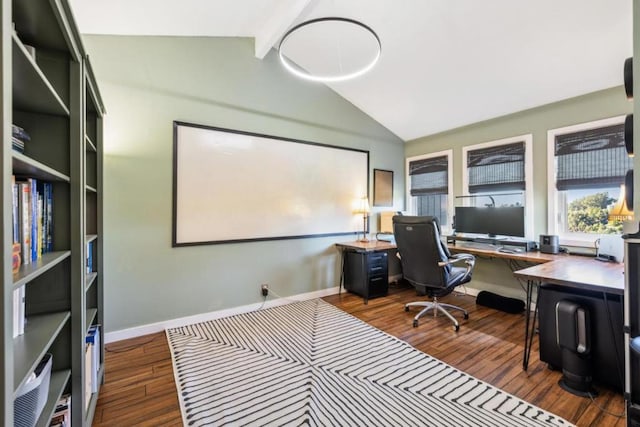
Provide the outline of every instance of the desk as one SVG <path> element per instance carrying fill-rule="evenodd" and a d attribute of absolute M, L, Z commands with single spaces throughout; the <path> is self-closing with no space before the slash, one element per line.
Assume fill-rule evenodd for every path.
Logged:
<path fill-rule="evenodd" d="M 624 294 L 624 265 L 620 263 L 611 263 L 598 261 L 594 258 L 588 258 L 576 256 L 568 256 L 546 263 L 515 271 L 514 276 L 527 280 L 526 299 L 526 305 L 527 309 L 525 325 L 525 345 L 523 361 L 523 370 L 527 370 L 535 330 L 536 318 L 538 310 L 538 297 L 533 315 L 533 321 L 530 323 L 530 311 L 533 289 L 536 288 L 536 295 L 539 296 L 539 287 L 542 282 L 559 285 L 564 287 L 620 295 Z"/>
<path fill-rule="evenodd" d="M 336 244 L 341 254 L 341 273 L 339 287 L 339 294 L 344 284 L 345 289 L 363 297 L 365 305 L 370 297 L 382 296 L 388 293 L 388 251 L 396 248 L 395 244 L 383 241 L 372 240 L 367 242 L 356 241 Z"/>
<path fill-rule="evenodd" d="M 530 267 L 513 271 L 514 277 L 526 280 L 527 284 L 525 291 L 526 295 L 525 344 L 523 359 L 523 369 L 527 371 L 537 316 L 537 300 L 531 322 L 531 312 L 533 289 L 538 294 L 539 285 L 544 282 L 559 285 L 565 287 L 622 295 L 624 290 L 624 264 L 602 262 L 590 257 L 564 254 L 547 254 L 539 252 L 523 252 L 511 253 L 499 252 L 495 249 L 490 247 L 482 247 L 459 242 L 455 245 L 447 244 L 451 252 L 462 252 L 484 257 L 502 259 L 509 261 L 519 261 L 538 264 Z M 340 293 L 344 277 L 344 252 L 349 251 L 362 254 L 380 251 L 387 251 L 395 249 L 396 245 L 389 242 L 373 240 L 369 242 L 351 242 L 335 244 L 342 252 L 341 263 Z"/>

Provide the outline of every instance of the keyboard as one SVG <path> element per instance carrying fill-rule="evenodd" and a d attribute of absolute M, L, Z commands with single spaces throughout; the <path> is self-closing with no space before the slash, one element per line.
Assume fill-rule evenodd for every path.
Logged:
<path fill-rule="evenodd" d="M 501 247 L 497 249 L 497 252 L 506 253 L 511 253 L 509 254 L 518 253 L 523 253 L 524 251 L 524 249 L 520 248 L 515 248 Z"/>

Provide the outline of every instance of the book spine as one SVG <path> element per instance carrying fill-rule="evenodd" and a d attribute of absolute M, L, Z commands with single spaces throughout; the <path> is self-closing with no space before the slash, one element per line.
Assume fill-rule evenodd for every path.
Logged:
<path fill-rule="evenodd" d="M 26 285 L 22 285 L 19 289 L 19 300 L 20 306 L 19 304 L 18 325 L 18 334 L 20 335 L 24 334 L 25 323 L 26 319 L 25 307 L 26 299 Z"/>
<path fill-rule="evenodd" d="M 29 182 L 31 186 L 31 253 L 31 260 L 36 261 L 38 257 L 38 253 L 37 249 L 38 245 L 38 232 L 37 234 L 38 226 L 38 206 L 37 199 L 38 201 L 37 190 L 37 180 L 30 177 Z"/>
<path fill-rule="evenodd" d="M 20 289 L 14 289 L 13 292 L 13 338 L 17 337 L 19 334 L 19 327 L 20 293 Z"/>
<path fill-rule="evenodd" d="M 12 175 L 12 214 L 13 236 L 13 243 L 20 243 L 20 236 L 19 213 L 18 208 L 19 210 L 18 195 L 19 197 L 18 189 L 18 185 L 15 181 L 15 175 Z"/>
<path fill-rule="evenodd" d="M 20 206 L 20 225 L 22 240 L 21 238 L 22 248 L 21 254 L 22 258 L 22 264 L 26 265 L 31 262 L 30 256 L 31 252 L 31 241 L 29 208 L 30 204 L 30 186 L 26 183 L 23 182 L 19 184 L 20 194 L 19 202 Z"/>
<path fill-rule="evenodd" d="M 47 252 L 53 251 L 53 223 L 52 219 L 53 215 L 53 184 L 47 183 L 46 185 L 48 190 L 47 193 L 47 238 L 46 236 L 47 242 Z"/>
<path fill-rule="evenodd" d="M 43 253 L 43 240 L 44 236 L 43 227 L 43 213 L 44 205 L 42 193 L 38 193 L 38 198 L 37 202 L 38 210 L 37 233 L 38 238 L 37 243 L 37 258 L 40 259 Z"/>

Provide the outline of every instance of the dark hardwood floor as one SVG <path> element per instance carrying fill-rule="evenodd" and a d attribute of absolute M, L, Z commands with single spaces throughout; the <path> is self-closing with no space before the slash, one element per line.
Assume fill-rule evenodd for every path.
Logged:
<path fill-rule="evenodd" d="M 412 327 L 413 313 L 405 313 L 403 303 L 420 299 L 411 288 L 392 287 L 388 296 L 371 300 L 364 306 L 362 298 L 349 294 L 334 295 L 324 298 L 328 302 L 372 325 L 457 368 L 581 426 L 625 426 L 625 417 L 618 418 L 607 413 L 622 414 L 625 408 L 622 395 L 601 387 L 595 401 L 575 396 L 562 390 L 557 384 L 562 374 L 550 370 L 538 359 L 538 342 L 534 341 L 528 372 L 522 371 L 522 356 L 524 344 L 524 315 L 509 314 L 476 305 L 474 297 L 452 294 L 441 301 L 461 306 L 469 311 L 469 320 L 462 320 L 459 332 L 455 333 L 449 320 L 444 317 L 422 319 L 417 329 Z M 182 424 L 169 349 L 164 332 L 106 345 L 105 383 L 101 389 L 93 426 L 178 426 Z"/>

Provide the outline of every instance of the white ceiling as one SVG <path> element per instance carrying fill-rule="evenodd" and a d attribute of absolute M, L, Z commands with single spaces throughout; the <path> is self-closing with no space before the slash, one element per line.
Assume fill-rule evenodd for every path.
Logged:
<path fill-rule="evenodd" d="M 632 55 L 632 0 L 276 0 L 70 0 L 81 32 L 91 34 L 255 37 L 256 56 L 262 58 L 279 40 L 288 28 L 304 20 L 327 16 L 337 16 L 359 20 L 375 30 L 381 40 L 382 54 L 379 62 L 370 73 L 353 80 L 329 84 L 331 88 L 405 141 L 473 123 L 622 84 L 623 60 Z M 292 59 L 300 64 L 309 62 L 305 55 L 316 55 L 319 49 L 312 46 L 304 52 L 298 52 Z"/>

